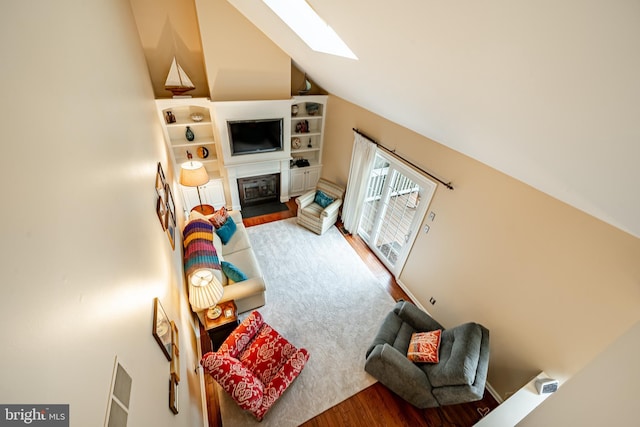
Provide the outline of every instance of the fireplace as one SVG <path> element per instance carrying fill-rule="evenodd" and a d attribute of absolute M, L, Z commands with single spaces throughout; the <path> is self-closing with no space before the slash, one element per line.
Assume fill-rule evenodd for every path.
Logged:
<path fill-rule="evenodd" d="M 237 178 L 238 190 L 241 208 L 272 202 L 280 202 L 280 173 L 271 174 L 241 178 Z"/>
<path fill-rule="evenodd" d="M 283 100 L 233 101 L 213 102 L 214 121 L 218 124 L 216 144 L 220 149 L 222 156 L 224 172 L 227 182 L 230 195 L 230 209 L 241 210 L 242 206 L 267 204 L 271 200 L 283 203 L 289 200 L 289 189 L 291 149 L 291 99 Z M 271 120 L 282 120 L 281 136 L 283 143 L 280 150 L 259 151 L 234 156 L 227 123 L 237 121 L 250 121 Z M 253 180 L 269 174 L 278 174 L 280 180 L 276 180 L 276 187 L 271 183 L 265 183 L 240 184 L 239 180 L 246 178 Z M 249 197 L 247 201 L 244 194 L 242 202 L 240 195 L 245 187 L 249 190 Z"/>

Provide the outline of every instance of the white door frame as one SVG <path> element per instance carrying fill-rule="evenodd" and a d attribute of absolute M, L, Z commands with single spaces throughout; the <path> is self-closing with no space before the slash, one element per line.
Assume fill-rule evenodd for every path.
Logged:
<path fill-rule="evenodd" d="M 387 177 L 391 177 L 395 170 L 420 186 L 419 197 L 419 202 L 414 216 L 404 243 L 395 264 L 391 264 L 386 257 L 375 245 L 382 221 L 385 215 L 386 204 L 383 203 L 380 208 L 370 234 L 366 242 L 369 247 L 396 278 L 400 276 L 408 255 L 419 232 L 434 194 L 437 187 L 436 183 L 397 158 L 379 149 L 376 153 L 389 162 L 389 172 Z M 381 200 L 385 200 L 389 195 L 389 188 L 386 181 Z"/>

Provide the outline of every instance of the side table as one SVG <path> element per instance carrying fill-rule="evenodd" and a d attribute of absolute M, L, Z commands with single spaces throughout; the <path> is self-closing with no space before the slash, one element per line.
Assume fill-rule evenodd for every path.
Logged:
<path fill-rule="evenodd" d="M 204 215 L 210 215 L 214 213 L 216 209 L 212 206 L 207 204 L 202 204 L 204 205 L 197 205 L 191 209 L 191 211 L 195 211 L 200 213 Z"/>
<path fill-rule="evenodd" d="M 205 311 L 204 315 L 204 326 L 208 333 L 212 342 L 213 350 L 217 351 L 222 343 L 239 324 L 235 302 L 232 300 L 218 304 L 222 311 L 221 315 L 215 319 L 210 319 Z"/>

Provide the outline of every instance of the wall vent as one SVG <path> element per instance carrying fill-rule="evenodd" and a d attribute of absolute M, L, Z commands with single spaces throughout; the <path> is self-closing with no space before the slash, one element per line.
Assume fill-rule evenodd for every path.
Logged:
<path fill-rule="evenodd" d="M 111 383 L 110 394 L 105 423 L 105 427 L 126 427 L 128 418 L 130 398 L 131 394 L 132 380 L 131 376 L 127 373 L 125 369 L 118 361 L 116 355 Z"/>

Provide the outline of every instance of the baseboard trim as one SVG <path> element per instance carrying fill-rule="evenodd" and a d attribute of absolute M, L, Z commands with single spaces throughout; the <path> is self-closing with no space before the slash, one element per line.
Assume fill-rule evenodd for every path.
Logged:
<path fill-rule="evenodd" d="M 431 315 L 429 311 L 415 296 L 402 281 L 396 278 L 396 282 L 403 290 L 417 307 Z M 496 401 L 500 404 L 504 401 L 497 391 L 491 386 L 489 382 L 486 382 L 485 387 Z"/>
<path fill-rule="evenodd" d="M 493 388 L 489 382 L 486 382 L 485 387 L 485 388 L 492 396 L 498 403 L 498 404 L 502 404 L 504 401 L 497 391 Z"/>
<path fill-rule="evenodd" d="M 413 294 L 403 282 L 397 278 L 396 277 L 396 282 L 401 289 L 406 293 L 414 304 L 422 310 L 430 314 L 431 315 L 428 310 Z"/>

